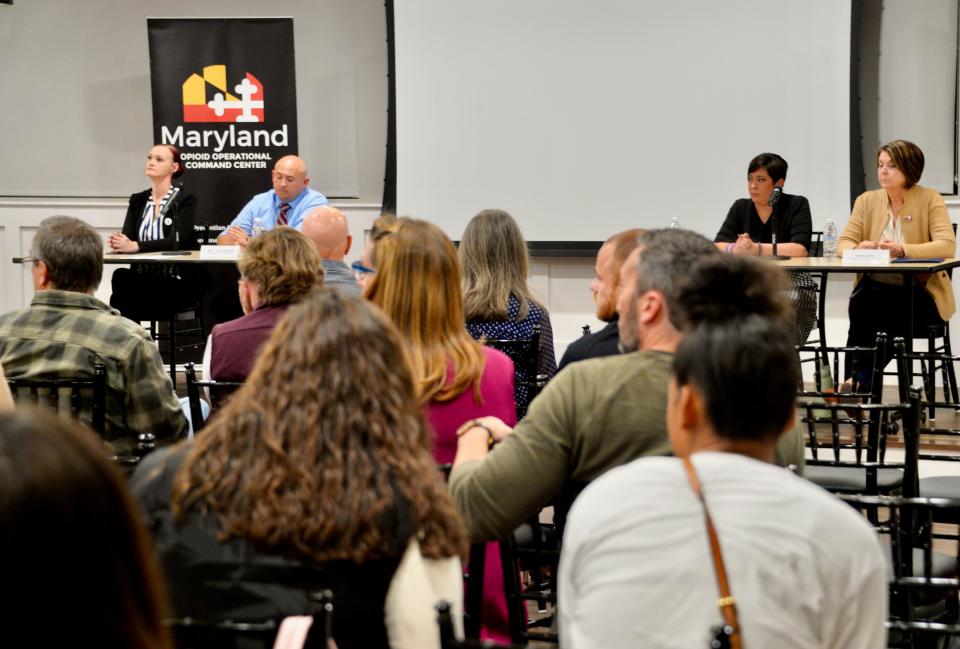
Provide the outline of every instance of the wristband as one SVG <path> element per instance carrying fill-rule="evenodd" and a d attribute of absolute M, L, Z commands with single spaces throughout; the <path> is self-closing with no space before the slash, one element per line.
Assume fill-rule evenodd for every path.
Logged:
<path fill-rule="evenodd" d="M 476 419 L 472 419 L 464 423 L 456 432 L 456 436 L 458 439 L 468 432 L 476 428 L 480 428 L 487 432 L 488 438 L 488 448 L 493 446 L 495 440 L 493 432 L 490 427 Z"/>
<path fill-rule="evenodd" d="M 728 253 L 732 254 L 733 253 L 734 243 L 730 243 L 725 247 L 725 252 Z"/>

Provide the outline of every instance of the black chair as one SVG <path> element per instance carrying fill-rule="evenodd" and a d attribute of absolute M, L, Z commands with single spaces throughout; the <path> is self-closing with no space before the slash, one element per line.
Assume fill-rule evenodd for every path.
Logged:
<path fill-rule="evenodd" d="M 553 616 L 546 615 L 528 623 L 526 606 L 528 601 L 537 601 L 539 610 L 545 614 L 547 603 L 556 604 L 556 580 L 559 557 L 559 544 L 552 525 L 542 525 L 536 517 L 522 525 L 509 537 L 500 541 L 499 546 L 508 613 L 509 630 L 512 642 L 524 645 L 531 640 L 557 643 L 557 635 L 549 630 L 530 634 L 529 629 L 553 625 Z M 471 545 L 465 578 L 464 622 L 465 636 L 468 640 L 479 641 L 482 623 L 483 595 L 483 577 L 486 566 L 486 553 L 487 543 L 476 543 Z M 532 587 L 525 590 L 520 579 L 520 571 L 530 573 Z"/>
<path fill-rule="evenodd" d="M 194 363 L 188 363 L 185 367 L 186 387 L 194 434 L 196 435 L 205 425 L 201 404 L 200 389 L 207 389 L 210 395 L 211 405 L 211 415 L 214 408 L 222 407 L 229 398 L 243 383 L 239 382 L 213 381 L 198 381 L 196 377 L 196 371 Z"/>
<path fill-rule="evenodd" d="M 541 325 L 534 325 L 531 337 L 527 339 L 483 339 L 486 345 L 507 355 L 513 361 L 515 368 L 515 384 L 525 386 L 527 391 L 527 403 L 516 403 L 516 417 L 518 422 L 525 416 L 528 406 L 544 387 L 547 380 L 546 376 L 538 373 L 541 333 Z"/>
<path fill-rule="evenodd" d="M 960 635 L 960 538 L 956 526 L 937 525 L 936 521 L 944 519 L 960 520 L 960 500 L 879 496 L 841 495 L 841 499 L 862 512 L 875 526 L 879 534 L 888 541 L 890 573 L 890 616 L 887 623 L 889 647 L 944 647 L 947 638 Z M 933 550 L 936 541 L 938 551 Z"/>
<path fill-rule="evenodd" d="M 92 378 L 28 379 L 18 379 L 8 378 L 7 382 L 14 400 L 19 403 L 29 403 L 36 407 L 48 409 L 58 415 L 66 416 L 75 421 L 90 428 L 100 436 L 104 436 L 106 431 L 106 366 L 98 362 L 93 368 Z M 130 474 L 143 457 L 154 450 L 156 446 L 155 436 L 151 433 L 140 433 L 135 451 L 131 453 L 114 455 L 113 460 L 126 474 Z"/>
<path fill-rule="evenodd" d="M 202 299 L 198 298 L 195 303 L 168 315 L 165 319 L 150 320 L 149 330 L 152 338 L 159 344 L 162 340 L 166 342 L 165 350 L 161 348 L 161 353 L 165 352 L 172 384 L 176 388 L 177 355 L 182 352 L 202 350 L 206 343 L 207 333 L 203 313 Z M 189 337 L 194 340 L 185 344 L 178 341 L 178 337 Z M 178 327 L 181 322 L 192 323 L 182 327 Z M 165 327 L 161 328 L 162 323 Z"/>
<path fill-rule="evenodd" d="M 802 384 L 798 388 L 797 396 L 805 398 L 818 398 L 830 401 L 844 400 L 854 402 L 880 403 L 882 394 L 882 369 L 877 362 L 878 352 L 886 343 L 886 333 L 878 332 L 875 344 L 870 347 L 832 347 L 818 344 L 799 346 L 795 348 L 801 363 L 810 362 L 814 363 L 814 390 L 807 390 Z M 853 392 L 837 393 L 836 389 L 844 381 L 840 374 L 848 356 L 851 363 L 851 373 L 856 378 L 861 368 L 871 367 L 872 384 L 870 390 L 862 390 L 860 385 L 853 385 Z M 827 386 L 822 382 L 825 376 L 824 369 L 830 378 L 832 385 Z"/>
<path fill-rule="evenodd" d="M 65 378 L 55 379 L 16 379 L 8 378 L 7 382 L 15 401 L 32 403 L 35 407 L 46 407 L 58 414 L 67 416 L 88 426 L 101 435 L 105 433 L 106 391 L 106 370 L 105 365 L 98 363 L 93 366 L 93 377 L 88 379 Z M 90 415 L 89 424 L 86 423 L 86 414 Z"/>
<path fill-rule="evenodd" d="M 904 338 L 894 338 L 894 353 L 897 363 L 896 374 L 901 393 L 905 387 L 913 383 L 915 363 L 919 363 L 928 418 L 936 419 L 936 408 L 960 409 L 960 400 L 957 396 L 957 387 L 954 367 L 960 358 L 952 356 L 949 337 L 949 324 L 929 327 L 927 352 L 907 352 Z M 938 370 L 942 375 L 942 400 L 937 400 L 936 379 Z M 943 342 L 939 347 L 936 343 L 937 336 L 943 338 Z"/>
<path fill-rule="evenodd" d="M 457 640 L 450 604 L 444 600 L 436 604 L 438 626 L 440 635 L 441 649 L 521 649 L 527 645 L 506 645 L 487 642 L 481 642 L 477 639 L 468 637 L 464 640 Z"/>
<path fill-rule="evenodd" d="M 808 436 L 807 445 L 812 457 L 806 460 L 805 478 L 834 493 L 875 495 L 882 494 L 896 494 L 913 497 L 918 494 L 918 444 L 920 403 L 919 388 L 913 387 L 910 391 L 908 403 L 895 404 L 827 404 L 817 401 L 802 401 L 797 403 Z M 899 433 L 902 424 L 904 459 L 898 462 L 890 461 L 886 456 L 888 438 Z"/>
<path fill-rule="evenodd" d="M 815 324 L 810 336 L 803 342 L 803 346 L 817 346 L 826 347 L 827 343 L 825 319 L 825 306 L 828 278 L 828 274 L 823 272 L 807 272 L 803 273 L 787 273 L 793 278 L 798 291 L 812 293 L 809 300 L 798 297 L 797 304 L 805 304 L 809 301 L 815 304 L 816 312 Z M 808 252 L 810 257 L 823 257 L 822 231 L 812 231 L 811 246 Z"/>
<path fill-rule="evenodd" d="M 274 619 L 250 621 L 227 620 L 221 621 L 204 621 L 191 618 L 181 618 L 166 621 L 174 637 L 174 643 L 177 649 L 270 649 L 273 645 L 283 620 Z M 304 644 L 304 649 L 328 649 L 328 641 L 332 638 L 333 594 L 331 590 L 323 590 L 311 596 L 314 602 L 313 611 L 313 622 Z"/>

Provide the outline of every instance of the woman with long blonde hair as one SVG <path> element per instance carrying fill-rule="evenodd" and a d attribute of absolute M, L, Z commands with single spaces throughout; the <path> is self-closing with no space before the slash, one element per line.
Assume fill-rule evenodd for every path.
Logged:
<path fill-rule="evenodd" d="M 333 635 L 339 649 L 375 647 L 414 648 L 439 646 L 432 605 L 444 598 L 461 607 L 462 583 L 459 558 L 465 554 L 467 538 L 430 453 L 430 440 L 400 335 L 380 311 L 359 297 L 323 289 L 291 307 L 272 333 L 244 385 L 195 440 L 149 457 L 134 476 L 134 488 L 147 511 L 169 581 L 175 614 L 206 620 L 256 620 L 310 612 L 312 591 L 332 588 L 335 608 Z"/>
<path fill-rule="evenodd" d="M 436 225 L 420 220 L 400 218 L 392 230 L 377 241 L 371 259 L 375 271 L 366 288 L 366 296 L 384 310 L 407 340 L 417 388 L 418 399 L 434 429 L 433 454 L 438 463 L 452 463 L 457 447 L 457 432 L 464 423 L 486 415 L 493 415 L 515 424 L 514 375 L 513 364 L 506 355 L 482 345 L 470 337 L 465 328 L 460 276 L 456 252 L 451 241 Z M 498 545 L 491 543 L 487 548 L 484 580 L 483 637 L 499 641 L 509 641 L 506 605 Z"/>

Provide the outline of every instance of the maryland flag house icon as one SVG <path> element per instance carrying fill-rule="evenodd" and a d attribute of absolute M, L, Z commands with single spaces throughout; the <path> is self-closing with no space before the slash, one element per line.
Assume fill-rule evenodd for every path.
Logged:
<path fill-rule="evenodd" d="M 233 86 L 232 93 L 227 90 L 226 65 L 214 65 L 204 67 L 202 77 L 194 73 L 182 84 L 183 122 L 264 122 L 263 84 L 248 71 L 240 82 Z"/>

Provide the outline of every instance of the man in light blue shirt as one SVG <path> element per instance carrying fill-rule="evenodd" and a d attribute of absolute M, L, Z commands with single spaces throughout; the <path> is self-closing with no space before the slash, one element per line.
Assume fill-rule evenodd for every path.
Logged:
<path fill-rule="evenodd" d="M 258 217 L 264 230 L 269 230 L 279 225 L 287 225 L 300 231 L 305 215 L 316 207 L 328 204 L 327 198 L 319 192 L 308 188 L 309 179 L 306 166 L 303 160 L 294 155 L 289 155 L 278 160 L 274 167 L 272 175 L 273 189 L 255 196 L 241 211 L 226 230 L 219 236 L 217 242 L 221 245 L 236 245 L 245 246 L 253 234 L 254 223 Z"/>

